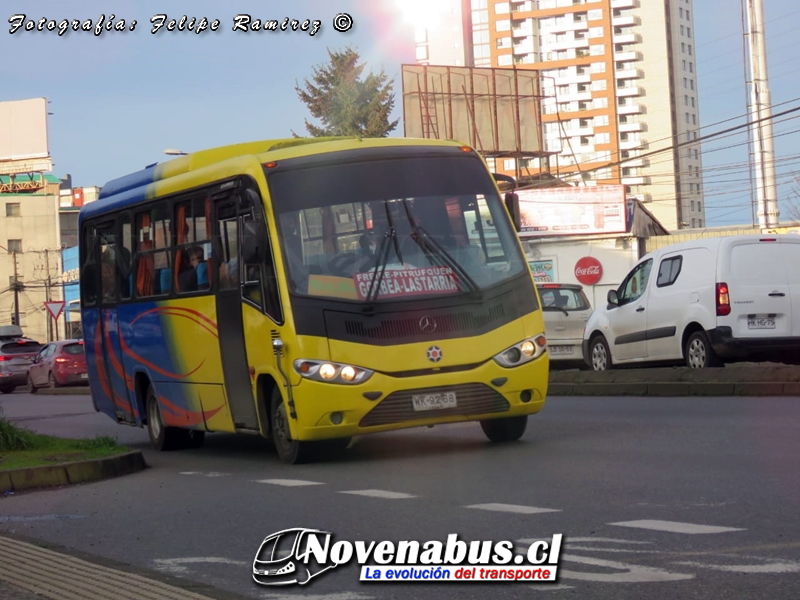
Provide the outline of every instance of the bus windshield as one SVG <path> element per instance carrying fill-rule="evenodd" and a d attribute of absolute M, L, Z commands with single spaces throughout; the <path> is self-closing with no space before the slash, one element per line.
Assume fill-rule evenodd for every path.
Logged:
<path fill-rule="evenodd" d="M 452 157 L 419 157 L 330 165 L 266 173 L 293 294 L 371 302 L 469 293 L 477 293 L 524 272 L 527 267 L 509 219 L 490 176 L 478 158 L 466 156 Z"/>

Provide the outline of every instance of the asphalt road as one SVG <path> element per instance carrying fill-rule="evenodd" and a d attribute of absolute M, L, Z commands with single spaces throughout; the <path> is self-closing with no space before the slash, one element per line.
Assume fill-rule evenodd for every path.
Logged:
<path fill-rule="evenodd" d="M 0 531 L 10 531 L 257 598 L 305 598 L 309 600 L 366 600 L 370 598 L 591 598 L 794 599 L 800 596 L 800 439 L 800 398 L 588 398 L 554 397 L 530 423 L 522 442 L 505 446 L 490 446 L 476 424 L 410 430 L 361 438 L 342 459 L 302 466 L 283 466 L 268 443 L 253 437 L 214 434 L 202 449 L 161 454 L 150 450 L 146 431 L 119 426 L 94 411 L 86 396 L 0 396 L 5 415 L 39 432 L 68 436 L 117 435 L 121 442 L 143 450 L 151 469 L 123 478 L 52 491 L 26 493 L 0 499 Z M 483 583 L 359 582 L 359 569 L 352 563 L 329 570 L 302 587 L 279 588 L 258 586 L 249 576 L 253 558 L 265 536 L 293 526 L 333 531 L 335 541 L 444 540 L 454 532 L 464 541 L 513 541 L 521 554 L 532 541 L 565 534 L 557 584 Z"/>

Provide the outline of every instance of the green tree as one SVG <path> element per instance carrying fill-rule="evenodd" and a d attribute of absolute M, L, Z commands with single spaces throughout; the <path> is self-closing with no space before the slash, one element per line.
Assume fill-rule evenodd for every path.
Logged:
<path fill-rule="evenodd" d="M 306 79 L 303 86 L 294 86 L 298 96 L 307 106 L 312 116 L 322 122 L 320 127 L 305 120 L 305 125 L 309 134 L 314 137 L 339 136 L 385 137 L 397 127 L 398 120 L 389 122 L 389 117 L 394 105 L 393 81 L 388 81 L 383 69 L 377 74 L 369 73 L 362 81 L 361 77 L 365 66 L 359 63 L 360 57 L 356 50 L 349 47 L 342 51 L 328 51 L 330 61 L 327 65 L 314 67 L 311 81 Z"/>

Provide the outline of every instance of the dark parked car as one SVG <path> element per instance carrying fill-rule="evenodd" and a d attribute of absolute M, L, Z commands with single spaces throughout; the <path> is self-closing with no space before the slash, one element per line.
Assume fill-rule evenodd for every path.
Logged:
<path fill-rule="evenodd" d="M 29 368 L 33 359 L 42 348 L 41 344 L 33 340 L 22 337 L 22 329 L 16 326 L 1 326 L 0 331 L 0 393 L 10 394 L 19 386 L 26 384 Z"/>
<path fill-rule="evenodd" d="M 29 393 L 35 393 L 38 388 L 45 387 L 53 388 L 70 385 L 86 385 L 88 377 L 83 341 L 76 339 L 52 342 L 45 345 L 34 359 L 28 370 L 28 377 L 27 384 Z"/>

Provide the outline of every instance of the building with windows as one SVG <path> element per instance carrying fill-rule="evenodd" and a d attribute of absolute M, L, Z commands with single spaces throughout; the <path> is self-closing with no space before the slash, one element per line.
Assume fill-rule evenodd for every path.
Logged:
<path fill-rule="evenodd" d="M 544 149 L 556 154 L 547 158 L 522 159 L 522 165 L 509 158 L 494 166 L 499 172 L 546 171 L 572 183 L 604 184 L 621 183 L 669 230 L 705 226 L 699 135 L 699 112 L 692 0 L 441 0 L 437 23 L 415 32 L 417 62 L 422 64 L 535 69 L 541 73 L 543 94 L 542 113 Z"/>

